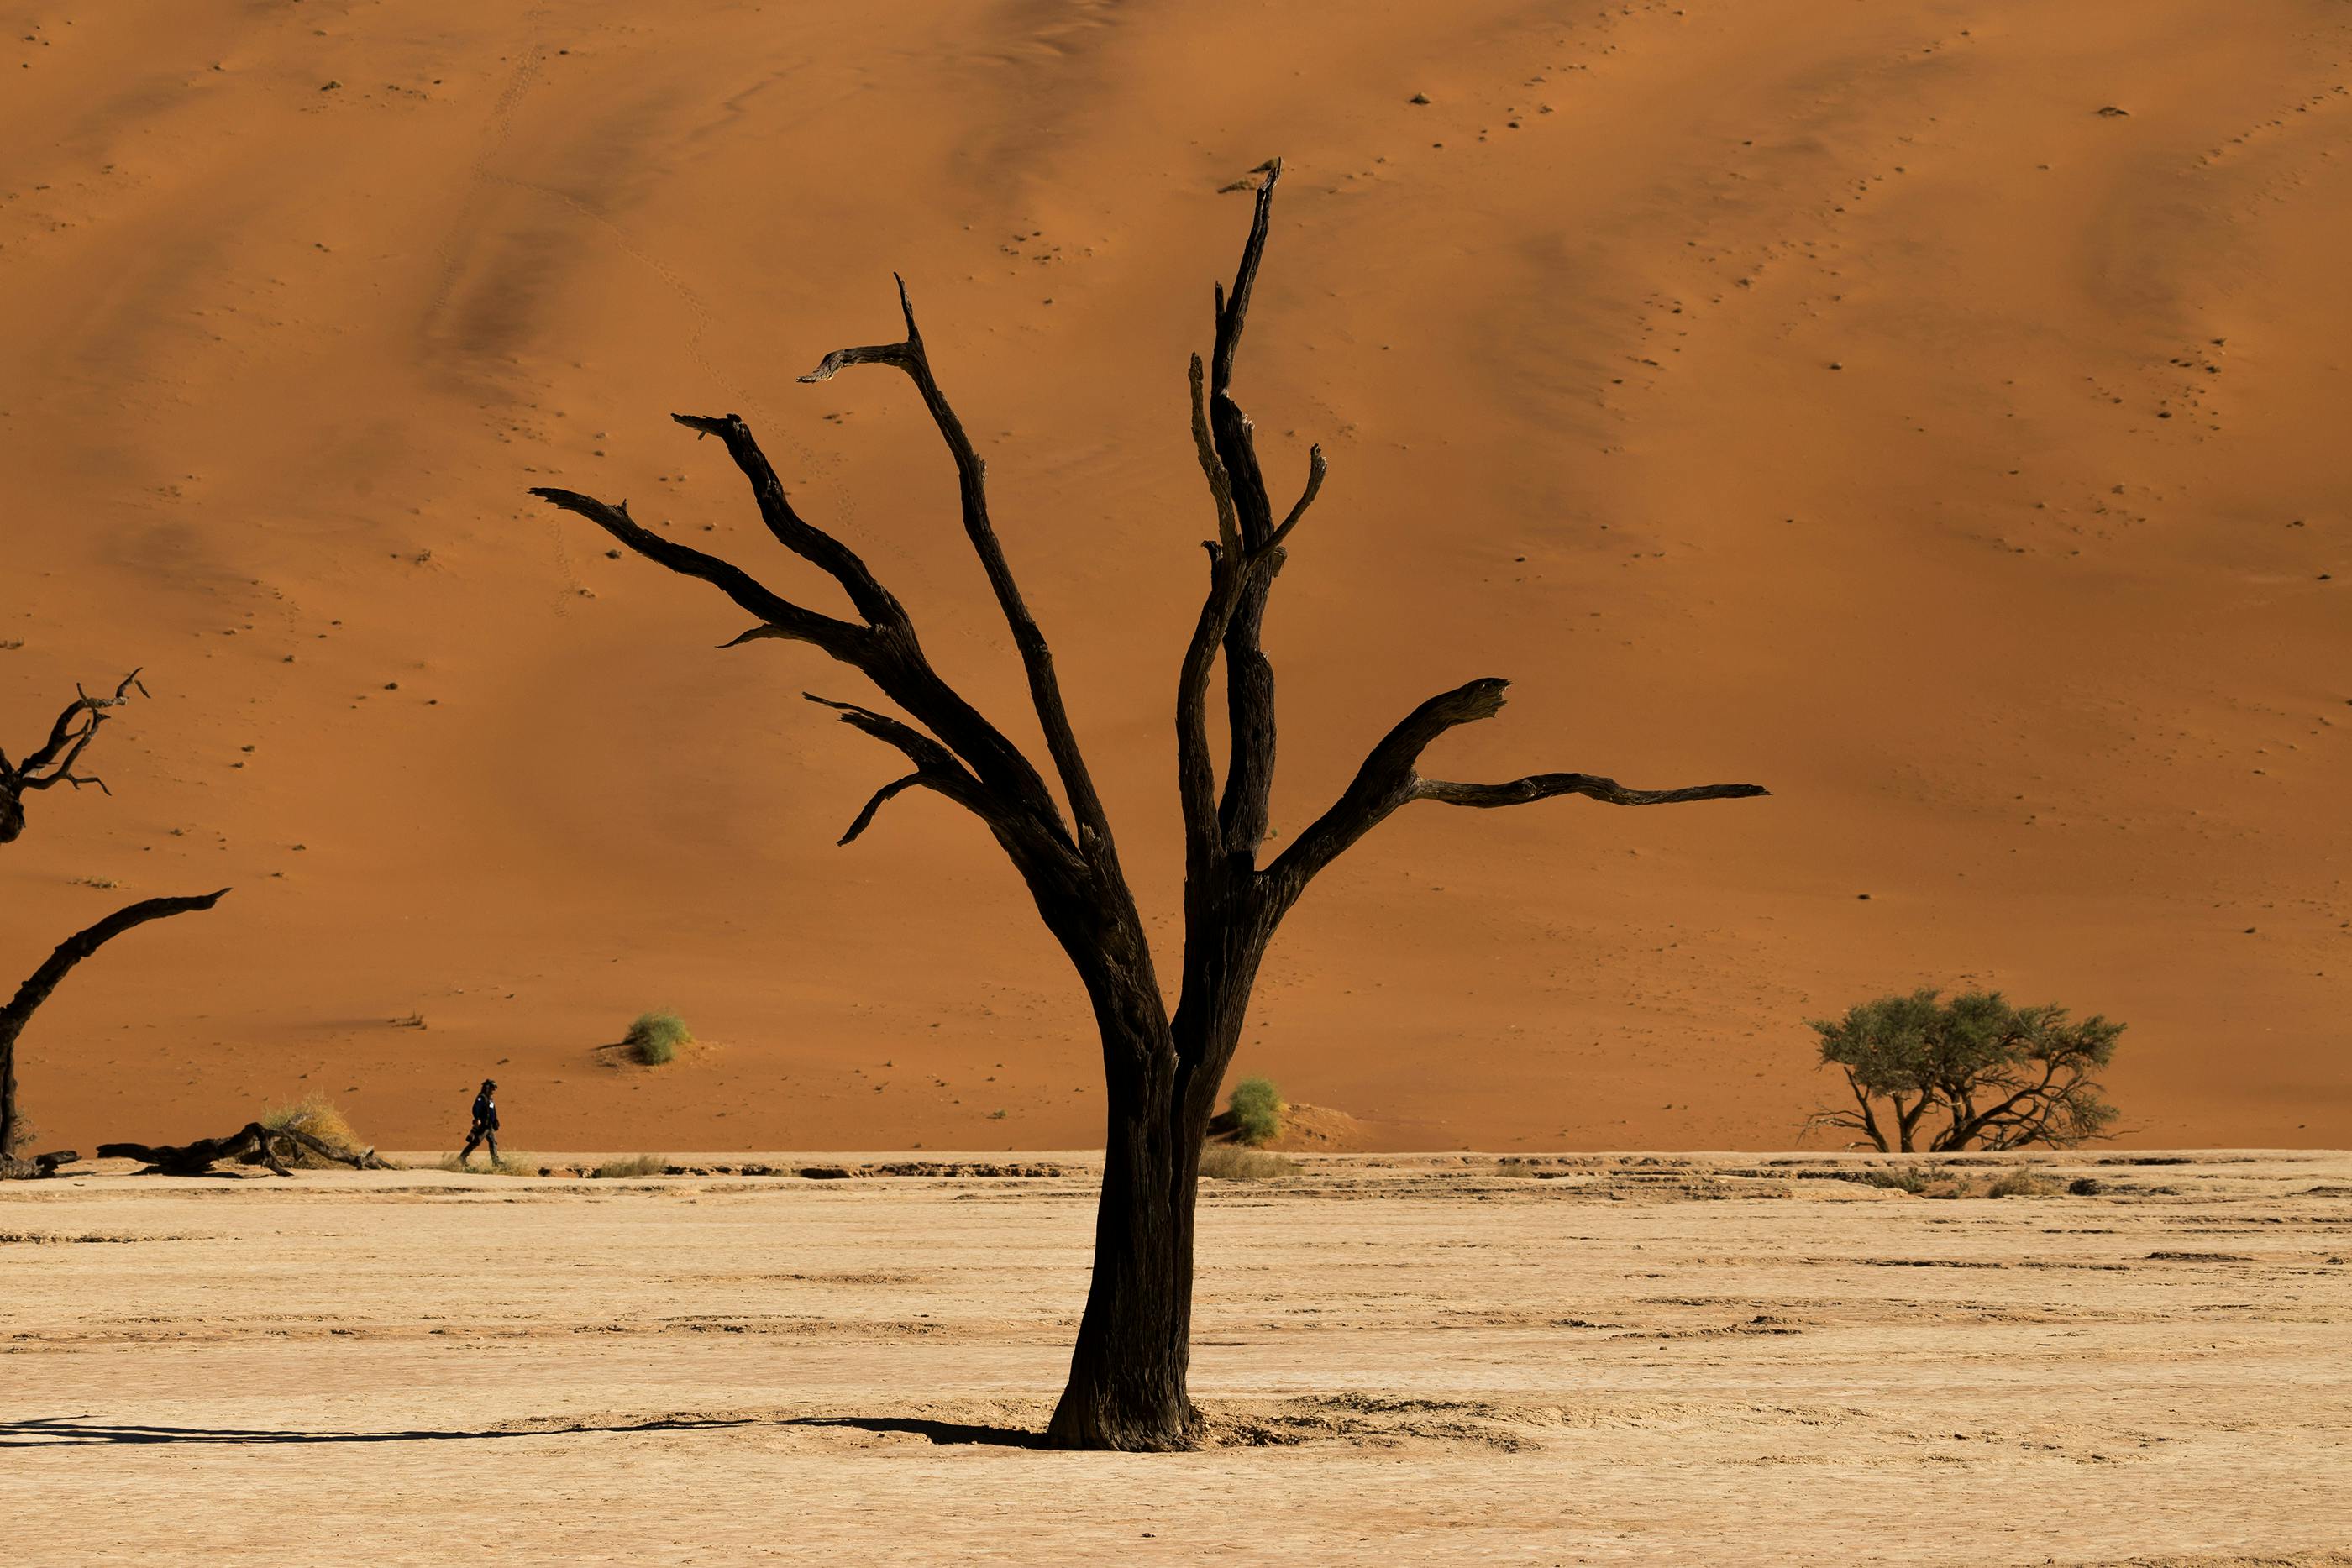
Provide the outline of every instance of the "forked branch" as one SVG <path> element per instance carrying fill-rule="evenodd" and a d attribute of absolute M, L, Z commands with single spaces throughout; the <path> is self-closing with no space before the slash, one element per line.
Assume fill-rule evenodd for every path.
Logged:
<path fill-rule="evenodd" d="M 0 843 L 11 842 L 20 836 L 24 826 L 23 794 L 65 784 L 77 789 L 89 784 L 110 794 L 101 778 L 74 773 L 77 763 L 112 708 L 126 704 L 132 690 L 147 695 L 135 669 L 123 678 L 110 696 L 92 696 L 78 685 L 76 699 L 60 712 L 43 744 L 14 764 L 0 749 Z"/>
<path fill-rule="evenodd" d="M 926 660 L 904 608 L 849 549 L 793 511 L 774 473 L 740 417 L 673 416 L 680 424 L 720 438 L 751 484 L 764 519 L 778 540 L 833 575 L 868 620 L 864 625 L 822 614 L 784 599 L 737 566 L 644 528 L 629 515 L 625 502 L 614 506 L 576 492 L 537 486 L 530 493 L 596 524 L 630 549 L 675 571 L 711 583 L 759 621 L 724 646 L 764 640 L 803 641 L 862 672 L 940 738 L 922 737 L 953 762 L 952 768 L 927 768 L 926 782 L 982 811 L 993 821 L 1024 812 L 1036 821 L 1016 837 L 1058 863 L 1070 841 L 1048 789 L 1020 749 L 940 678 Z"/>
<path fill-rule="evenodd" d="M 867 629 L 805 609 L 782 598 L 730 562 L 667 538 L 641 526 L 629 514 L 626 500 L 613 506 L 585 495 L 557 487 L 539 486 L 529 493 L 592 521 L 630 549 L 678 573 L 711 583 L 744 610 L 759 619 L 761 625 L 734 641 L 740 643 L 760 635 L 809 643 L 846 662 L 857 663 L 861 644 L 866 640 Z"/>
<path fill-rule="evenodd" d="M 909 620 L 902 605 L 874 576 L 860 558 L 838 538 L 801 518 L 793 507 L 780 479 L 740 416 L 732 413 L 720 417 L 673 413 L 672 420 L 704 435 L 717 435 L 749 482 L 763 520 L 773 536 L 788 549 L 828 572 L 839 582 L 862 617 L 872 626 L 906 626 Z"/>
<path fill-rule="evenodd" d="M 985 465 L 933 375 L 903 279 L 895 275 L 907 336 L 900 343 L 844 349 L 828 353 L 803 382 L 826 382 L 842 369 L 863 364 L 886 364 L 903 371 L 917 387 L 956 465 L 963 525 L 1023 659 L 1034 706 L 1078 827 L 1081 847 L 1090 862 L 1116 865 L 1110 827 L 1068 717 L 1047 642 L 1025 603 L 990 519 L 985 491 Z"/>
<path fill-rule="evenodd" d="M 840 714 L 842 722 L 898 748 L 916 765 L 916 770 L 886 785 L 869 800 L 837 844 L 845 846 L 860 836 L 871 823 L 882 805 L 904 790 L 920 784 L 965 807 L 998 831 L 1030 831 L 1034 826 L 1005 809 L 947 747 L 902 721 L 861 706 L 804 693 L 804 699 Z"/>
<path fill-rule="evenodd" d="M 1228 477 L 1243 546 L 1253 563 L 1222 632 L 1230 742 L 1224 787 L 1218 803 L 1219 849 L 1237 871 L 1255 868 L 1255 857 L 1267 832 L 1276 759 L 1276 691 L 1273 667 L 1262 650 L 1262 627 L 1274 578 L 1284 561 L 1270 497 L 1255 447 L 1253 427 L 1231 391 L 1238 350 L 1271 225 L 1271 203 L 1283 169 L 1279 159 L 1271 162 L 1256 195 L 1250 229 L 1230 293 L 1221 287 L 1216 290 L 1215 337 L 1211 358 L 1208 421 L 1218 457 Z M 1294 526 L 1321 482 L 1320 454 L 1311 461 L 1307 492 L 1286 521 Z"/>

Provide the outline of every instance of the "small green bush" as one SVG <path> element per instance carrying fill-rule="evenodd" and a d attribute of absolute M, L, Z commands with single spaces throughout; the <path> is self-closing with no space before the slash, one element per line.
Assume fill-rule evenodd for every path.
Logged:
<path fill-rule="evenodd" d="M 1233 1089 L 1227 1109 L 1234 1121 L 1237 1136 L 1246 1145 L 1260 1145 L 1280 1135 L 1283 1105 L 1276 1085 L 1269 1079 L 1260 1077 L 1243 1080 Z"/>
<path fill-rule="evenodd" d="M 1281 1155 L 1235 1145 L 1220 1144 L 1204 1146 L 1199 1168 L 1201 1176 L 1224 1180 L 1269 1181 L 1297 1173 L 1297 1163 Z"/>
<path fill-rule="evenodd" d="M 616 1158 L 598 1166 L 589 1174 L 594 1179 L 614 1179 L 660 1176 L 667 1173 L 668 1162 L 666 1157 L 646 1154 Z"/>
<path fill-rule="evenodd" d="M 2017 1170 L 2001 1176 L 1988 1186 L 1984 1196 L 1990 1198 L 2025 1197 L 2053 1196 L 2063 1189 L 2056 1182 L 2032 1170 Z"/>
<path fill-rule="evenodd" d="M 660 1065 L 672 1061 L 679 1047 L 693 1043 L 694 1037 L 688 1025 L 674 1012 L 647 1012 L 640 1015 L 630 1026 L 623 1042 L 638 1061 L 648 1065 Z"/>

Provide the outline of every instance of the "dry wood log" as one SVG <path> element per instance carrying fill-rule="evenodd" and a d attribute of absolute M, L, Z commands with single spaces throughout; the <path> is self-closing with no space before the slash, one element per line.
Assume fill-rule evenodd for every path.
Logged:
<path fill-rule="evenodd" d="M 337 1148 L 295 1127 L 268 1128 L 255 1121 L 228 1136 L 199 1140 L 185 1145 L 149 1145 L 129 1142 L 100 1145 L 97 1153 L 99 1158 L 125 1158 L 142 1162 L 142 1173 L 196 1177 L 213 1173 L 212 1166 L 226 1160 L 261 1164 L 277 1176 L 290 1176 L 292 1172 L 286 1162 L 299 1149 L 354 1168 L 377 1170 L 399 1168 L 378 1157 L 373 1147 L 361 1152 Z"/>

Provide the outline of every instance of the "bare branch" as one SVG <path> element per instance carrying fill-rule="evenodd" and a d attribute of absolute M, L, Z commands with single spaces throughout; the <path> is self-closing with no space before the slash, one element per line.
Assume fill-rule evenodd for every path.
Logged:
<path fill-rule="evenodd" d="M 1638 806 L 1763 796 L 1770 792 L 1762 787 L 1749 784 L 1722 784 L 1660 789 L 1640 789 L 1624 787 L 1611 779 L 1579 773 L 1547 773 L 1497 784 L 1467 783 L 1423 779 L 1418 782 L 1412 798 L 1464 807 L 1488 808 L 1513 806 L 1569 794 L 1580 795 L 1619 806 Z"/>
<path fill-rule="evenodd" d="M 1252 223 L 1230 294 L 1221 287 L 1216 292 L 1215 340 L 1211 359 L 1209 423 L 1215 449 L 1228 480 L 1243 546 L 1251 557 L 1250 569 L 1223 634 L 1230 743 L 1224 787 L 1219 804 L 1219 822 L 1224 852 L 1254 864 L 1256 850 L 1266 835 L 1276 756 L 1275 674 L 1262 649 L 1262 626 L 1272 581 L 1281 564 L 1267 488 L 1255 448 L 1252 424 L 1233 396 L 1232 384 L 1240 340 L 1270 228 L 1272 198 L 1283 169 L 1278 159 L 1272 162 L 1257 193 Z"/>
<path fill-rule="evenodd" d="M 932 783 L 929 775 L 919 771 L 902 777 L 882 787 L 868 800 L 848 829 L 837 841 L 837 845 L 845 846 L 856 841 L 870 824 L 884 803 L 909 788 Z"/>
<path fill-rule="evenodd" d="M 1185 832 L 1188 883 L 1206 875 L 1210 863 L 1223 855 L 1224 841 L 1217 809 L 1214 768 L 1207 732 L 1207 692 L 1217 650 L 1241 599 L 1246 562 L 1211 545 L 1211 585 L 1181 662 L 1175 709 L 1180 808 Z"/>
<path fill-rule="evenodd" d="M 856 664 L 860 648 L 869 635 L 868 629 L 806 610 L 782 598 L 734 565 L 646 529 L 630 517 L 625 501 L 613 507 L 585 495 L 556 487 L 533 487 L 530 493 L 594 523 L 628 549 L 678 573 L 709 582 L 764 624 L 734 642 L 740 643 L 754 637 L 778 637 L 812 643 L 835 657 Z"/>
<path fill-rule="evenodd" d="M 19 838 L 25 822 L 22 795 L 64 784 L 78 789 L 89 784 L 110 795 L 103 779 L 94 775 L 78 775 L 72 770 L 108 716 L 107 710 L 126 704 L 132 690 L 148 695 L 135 669 L 121 681 L 111 696 L 92 696 L 78 685 L 76 699 L 59 713 L 43 744 L 13 765 L 0 750 L 0 844 Z"/>
<path fill-rule="evenodd" d="M 895 276 L 908 336 L 903 343 L 839 350 L 828 354 L 802 382 L 825 382 L 844 367 L 881 363 L 901 369 L 915 382 L 954 461 L 958 474 L 961 514 L 968 538 L 980 559 L 1024 662 L 1034 706 L 1079 829 L 1083 852 L 1091 863 L 1098 854 L 1105 868 L 1117 864 L 1110 827 L 1071 726 L 1046 640 L 1025 604 L 989 517 L 984 485 L 985 466 L 932 373 L 902 277 Z"/>
<path fill-rule="evenodd" d="M 1235 512 L 1231 480 L 1216 450 L 1204 402 L 1202 361 L 1197 353 L 1191 357 L 1189 373 L 1192 412 L 1192 427 L 1198 460 L 1208 481 L 1218 513 L 1219 545 L 1224 557 L 1239 559 L 1242 552 L 1239 528 Z"/>
<path fill-rule="evenodd" d="M 1246 313 L 1270 229 L 1272 197 L 1283 168 L 1280 158 L 1273 159 L 1256 193 L 1252 222 L 1230 296 L 1220 286 L 1216 295 L 1216 333 L 1213 356 L 1214 390 L 1221 394 L 1229 387 Z"/>
<path fill-rule="evenodd" d="M 922 770 L 961 774 L 978 793 L 986 790 L 945 745 L 900 720 L 865 707 L 804 692 L 803 699 L 840 714 L 844 722 L 899 749 Z"/>
<path fill-rule="evenodd" d="M 156 897 L 130 904 L 66 938 L 21 986 L 0 1013 L 0 1159 L 13 1155 L 17 1128 L 15 1053 L 16 1042 L 36 1012 L 71 969 L 117 936 L 153 920 L 212 908 L 228 890 L 225 888 L 205 895 Z"/>
<path fill-rule="evenodd" d="M 906 624 L 908 618 L 901 603 L 878 581 L 858 556 L 839 539 L 801 518 L 792 506 L 778 476 L 740 416 L 730 413 L 724 418 L 673 413 L 674 421 L 698 432 L 698 436 L 717 435 L 750 483 L 763 520 L 773 536 L 791 550 L 827 571 L 839 582 L 861 615 L 871 624 Z"/>
<path fill-rule="evenodd" d="M 1269 556 L 1281 547 L 1312 504 L 1319 491 L 1327 471 L 1327 465 L 1318 443 L 1310 447 L 1308 477 L 1301 496 L 1283 522 L 1272 534 L 1260 554 Z"/>
<path fill-rule="evenodd" d="M 69 970 L 110 941 L 133 928 L 160 918 L 211 909 L 230 890 L 226 888 L 203 895 L 157 897 L 129 904 L 67 938 L 21 987 L 5 1009 L 0 1009 L 0 1038 L 14 1039 L 9 1026 L 20 1027 Z"/>
<path fill-rule="evenodd" d="M 1473 784 L 1423 779 L 1415 769 L 1419 757 L 1431 743 L 1452 727 L 1493 716 L 1504 705 L 1507 681 L 1486 677 L 1428 699 L 1394 727 L 1373 749 L 1339 800 L 1305 831 L 1265 873 L 1280 907 L 1294 900 L 1312 877 L 1394 810 L 1418 799 L 1482 808 L 1518 805 L 1567 794 L 1582 795 L 1613 804 L 1635 806 L 1767 795 L 1763 787 L 1745 784 L 1712 785 L 1659 790 L 1628 789 L 1609 779 L 1580 773 L 1542 774 L 1503 784 Z"/>
<path fill-rule="evenodd" d="M 926 768 L 942 779 L 984 780 L 991 808 L 983 812 L 1024 873 L 1050 866 L 1058 879 L 1076 851 L 1049 789 L 1021 750 L 932 670 L 895 598 L 887 607 L 894 618 L 869 626 L 836 620 L 785 601 L 732 564 L 646 529 L 629 516 L 625 503 L 617 507 L 568 490 L 543 488 L 531 492 L 565 510 L 585 517 L 637 552 L 671 570 L 714 584 L 761 622 L 726 643 L 729 648 L 761 639 L 805 642 L 862 672 L 947 743 L 923 737 L 950 765 Z M 722 423 L 721 435 L 736 435 L 754 470 L 766 465 L 747 429 L 737 432 Z M 1034 828 L 1010 828 L 1008 820 L 1016 810 L 1034 819 Z M 847 572 L 853 559 L 845 549 L 835 559 Z M 956 788 L 956 798 L 978 797 L 973 789 Z M 875 595 L 866 596 L 879 612 L 886 608 Z"/>
<path fill-rule="evenodd" d="M 882 788 L 865 806 L 847 832 L 837 842 L 845 847 L 862 834 L 884 803 L 910 786 L 922 785 L 965 807 L 992 829 L 1010 850 L 1018 844 L 1023 853 L 1035 853 L 1041 843 L 1050 843 L 1059 855 L 1073 852 L 1066 839 L 1043 838 L 1041 826 L 992 790 L 945 745 L 902 721 L 859 706 L 803 693 L 804 699 L 840 714 L 841 721 L 900 750 L 916 765 L 915 771 Z"/>

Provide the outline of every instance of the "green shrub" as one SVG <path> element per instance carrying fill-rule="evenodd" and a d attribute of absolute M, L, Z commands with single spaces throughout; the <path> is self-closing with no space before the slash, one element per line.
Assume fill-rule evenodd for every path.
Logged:
<path fill-rule="evenodd" d="M 667 1174 L 668 1163 L 666 1157 L 642 1154 L 635 1156 L 625 1156 L 607 1161 L 594 1168 L 590 1174 L 593 1179 L 609 1179 L 642 1177 Z"/>
<path fill-rule="evenodd" d="M 1232 1091 L 1227 1110 L 1233 1118 L 1237 1136 L 1245 1144 L 1256 1145 L 1269 1142 L 1280 1134 L 1283 1106 L 1276 1085 L 1270 1080 L 1261 1077 L 1242 1080 Z"/>
<path fill-rule="evenodd" d="M 2003 1175 L 1990 1184 L 1985 1192 L 1988 1198 L 2027 1197 L 2053 1196 L 2062 1190 L 2059 1184 L 2037 1172 L 2028 1169 L 2021 1169 Z"/>
<path fill-rule="evenodd" d="M 1281 1155 L 1234 1145 L 1219 1144 L 1204 1146 L 1200 1165 L 1200 1176 L 1215 1179 L 1259 1181 L 1276 1179 L 1297 1173 L 1297 1163 Z"/>
<path fill-rule="evenodd" d="M 672 1061 L 679 1047 L 693 1043 L 694 1036 L 683 1019 L 671 1012 L 648 1012 L 640 1015 L 630 1026 L 623 1042 L 638 1061 L 648 1065 L 660 1065 Z"/>

